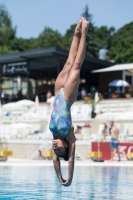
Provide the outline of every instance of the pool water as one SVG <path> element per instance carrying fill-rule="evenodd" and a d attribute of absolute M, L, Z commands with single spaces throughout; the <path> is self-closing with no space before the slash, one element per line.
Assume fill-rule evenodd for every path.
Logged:
<path fill-rule="evenodd" d="M 131 167 L 79 167 L 75 167 L 75 171 L 72 185 L 70 187 L 66 187 L 60 186 L 59 182 L 54 171 L 53 167 L 40 167 L 36 166 L 32 167 L 4 167 L 0 166 L 0 200 L 45 200 L 69 200 L 73 199 L 78 200 L 133 200 L 133 168 Z M 63 167 L 62 170 L 65 179 L 67 175 L 67 167 Z"/>

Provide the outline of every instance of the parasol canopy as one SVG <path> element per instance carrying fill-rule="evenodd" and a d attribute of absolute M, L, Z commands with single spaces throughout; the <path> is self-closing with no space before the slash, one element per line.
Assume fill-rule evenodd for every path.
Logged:
<path fill-rule="evenodd" d="M 21 100 L 17 102 L 16 103 L 16 104 L 24 106 L 29 106 L 27 107 L 34 106 L 35 105 L 35 101 L 34 103 L 33 101 L 24 99 L 25 100 Z"/>
<path fill-rule="evenodd" d="M 15 124 L 11 124 L 10 127 L 11 128 L 20 129 L 27 128 L 31 128 L 31 125 L 30 125 L 26 123 L 13 123 Z"/>
<path fill-rule="evenodd" d="M 35 108 L 38 109 L 39 107 L 39 99 L 37 95 L 36 94 L 35 101 Z"/>
<path fill-rule="evenodd" d="M 117 79 L 119 80 L 114 80 L 111 82 L 110 82 L 108 86 L 111 87 L 128 87 L 131 85 L 129 83 L 124 80 L 121 80 Z"/>
<path fill-rule="evenodd" d="M 114 121 L 115 118 L 120 115 L 120 113 L 114 112 L 107 112 L 100 114 L 96 115 L 96 117 L 95 118 L 99 120 L 109 121 L 110 120 Z"/>
<path fill-rule="evenodd" d="M 8 110 L 9 111 L 22 109 L 24 108 L 20 105 L 13 102 L 14 103 L 8 103 L 2 106 L 3 110 Z"/>
<path fill-rule="evenodd" d="M 98 92 L 96 92 L 95 95 L 94 100 L 96 105 L 99 101 L 99 99 Z"/>
<path fill-rule="evenodd" d="M 128 121 L 133 120 L 133 112 L 126 112 L 126 113 L 118 115 L 115 119 L 115 121 L 125 121 L 123 120 Z"/>

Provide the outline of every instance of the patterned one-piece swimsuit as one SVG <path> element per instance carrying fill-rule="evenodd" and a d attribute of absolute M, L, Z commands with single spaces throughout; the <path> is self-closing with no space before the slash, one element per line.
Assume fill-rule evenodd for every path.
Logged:
<path fill-rule="evenodd" d="M 70 109 L 72 104 L 68 104 L 65 99 L 64 96 L 64 88 L 61 88 L 56 98 L 55 99 L 53 106 L 53 111 L 52 109 L 51 117 L 50 121 L 49 128 L 51 131 L 54 137 L 54 138 L 58 138 L 58 135 L 63 136 L 61 137 L 66 138 L 67 135 L 70 128 L 72 124 L 71 115 Z"/>

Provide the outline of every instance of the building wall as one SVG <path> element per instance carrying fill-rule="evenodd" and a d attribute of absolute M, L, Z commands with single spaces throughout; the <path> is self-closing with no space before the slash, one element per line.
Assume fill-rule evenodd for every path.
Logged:
<path fill-rule="evenodd" d="M 102 93 L 108 92 L 108 84 L 112 81 L 118 79 L 122 79 L 122 71 L 116 71 L 114 72 L 107 72 L 99 73 L 99 92 Z"/>

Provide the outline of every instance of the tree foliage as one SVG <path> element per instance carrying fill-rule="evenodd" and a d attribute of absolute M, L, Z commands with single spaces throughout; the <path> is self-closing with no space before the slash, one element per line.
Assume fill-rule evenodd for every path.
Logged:
<path fill-rule="evenodd" d="M 14 51 L 24 51 L 28 50 L 37 49 L 38 47 L 38 45 L 36 39 L 32 38 L 28 39 L 18 38 L 13 38 L 15 39 L 11 41 L 11 49 Z"/>
<path fill-rule="evenodd" d="M 5 54 L 13 52 L 12 51 L 10 47 L 8 46 L 0 46 L 0 54 Z"/>
<path fill-rule="evenodd" d="M 76 24 L 72 25 L 71 25 L 69 29 L 68 29 L 63 37 L 62 44 L 62 48 L 66 49 L 67 50 L 71 49 L 70 48 L 71 43 L 73 36 L 75 30 Z"/>
<path fill-rule="evenodd" d="M 113 33 L 114 35 L 115 29 L 114 27 L 109 28 L 105 26 L 103 26 L 99 28 L 97 27 L 95 27 L 95 33 L 93 38 L 92 39 L 93 47 L 95 50 L 95 56 L 98 57 L 99 51 L 99 50 L 104 48 L 105 49 L 109 49 L 111 44 L 112 37 Z"/>
<path fill-rule="evenodd" d="M 53 46 L 61 47 L 62 45 L 62 38 L 61 34 L 57 31 L 53 31 L 51 28 L 45 27 L 44 31 L 40 34 L 37 40 L 38 46 L 40 48 L 48 47 Z"/>
<path fill-rule="evenodd" d="M 108 58 L 111 60 L 115 60 L 116 62 L 123 63 L 133 62 L 133 22 L 131 22 L 118 30 L 112 37 L 111 43 L 110 46 L 108 53 Z"/>
<path fill-rule="evenodd" d="M 1 47 L 6 46 L 7 46 L 8 49 L 10 46 L 11 41 L 15 38 L 16 30 L 17 29 L 12 27 L 12 22 L 11 18 L 8 13 L 8 12 L 4 6 L 2 4 L 0 7 L 0 45 Z"/>
<path fill-rule="evenodd" d="M 94 43 L 94 38 L 93 40 L 95 33 L 95 27 L 92 21 L 92 15 L 90 14 L 88 5 L 86 5 L 84 9 L 84 12 L 82 14 L 83 17 L 87 19 L 86 20 L 90 21 L 89 22 L 89 27 L 87 35 L 87 40 L 86 38 L 87 43 L 86 48 L 87 53 L 92 55 L 95 56 L 96 56 L 96 52 L 97 50 Z"/>

